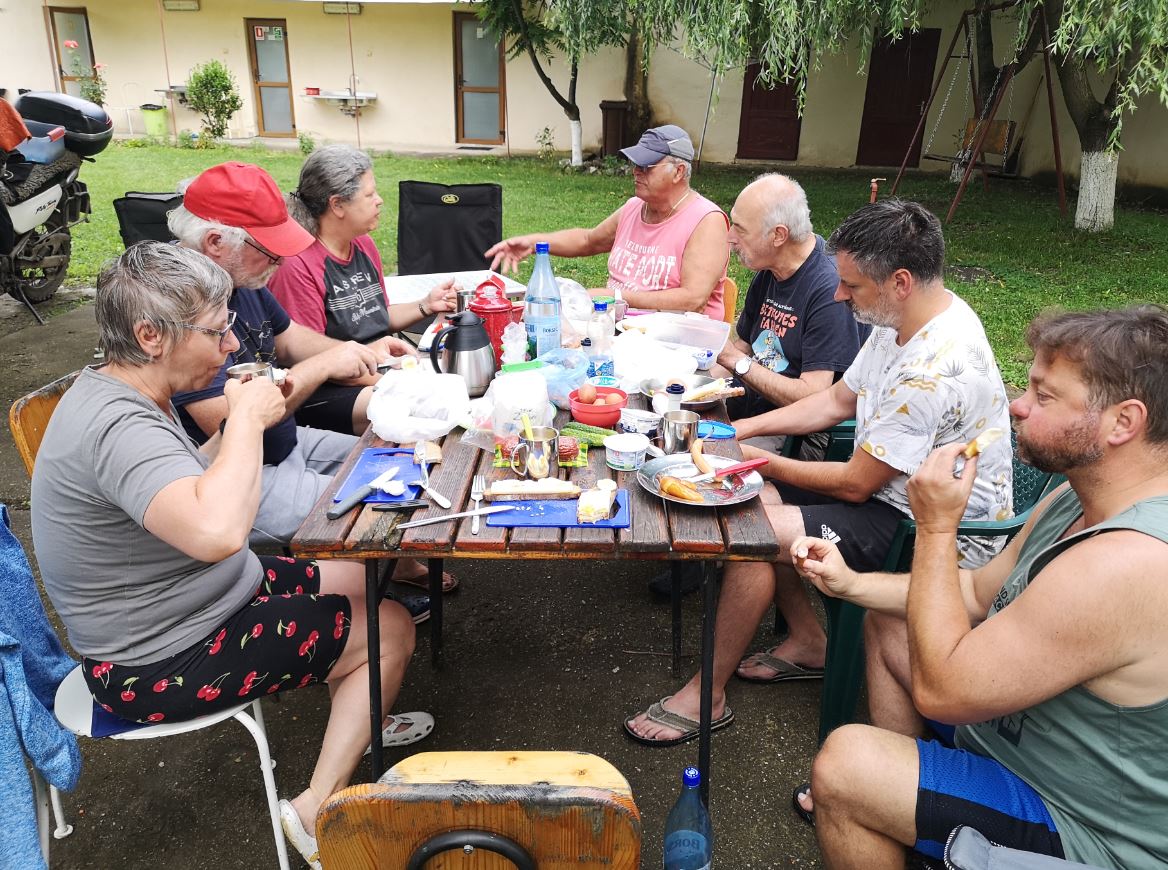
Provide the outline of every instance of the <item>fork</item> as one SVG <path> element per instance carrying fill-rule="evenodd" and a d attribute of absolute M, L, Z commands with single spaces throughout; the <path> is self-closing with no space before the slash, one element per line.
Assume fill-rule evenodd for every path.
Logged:
<path fill-rule="evenodd" d="M 470 497 L 474 504 L 474 509 L 477 510 L 484 496 L 485 488 L 485 476 L 482 474 L 477 474 L 473 477 Z M 476 536 L 479 532 L 480 522 L 480 517 L 476 515 L 472 521 L 471 534 Z"/>

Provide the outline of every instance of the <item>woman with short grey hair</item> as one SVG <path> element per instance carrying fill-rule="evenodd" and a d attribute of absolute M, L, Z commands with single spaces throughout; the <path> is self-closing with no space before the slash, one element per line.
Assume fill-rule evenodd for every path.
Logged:
<path fill-rule="evenodd" d="M 297 189 L 287 196 L 289 211 L 318 241 L 298 256 L 286 258 L 269 283 L 269 288 L 294 321 L 331 337 L 365 343 L 406 327 L 434 313 L 454 310 L 456 297 L 452 279 L 434 287 L 427 296 L 418 302 L 390 304 L 384 289 L 382 261 L 370 233 L 377 227 L 383 201 L 377 192 L 371 159 L 366 153 L 346 145 L 331 145 L 313 151 L 302 166 Z"/>
<path fill-rule="evenodd" d="M 37 456 L 32 484 L 33 541 L 46 591 L 64 623 L 72 646 L 83 656 L 83 673 L 94 700 L 115 716 L 145 724 L 188 720 L 280 691 L 327 681 L 333 700 L 326 736 L 308 787 L 292 800 L 279 802 L 285 834 L 310 864 L 316 860 L 315 817 L 323 799 L 347 784 L 368 744 L 368 657 L 365 631 L 350 632 L 352 614 L 364 613 L 364 571 L 361 563 L 308 561 L 257 556 L 246 547 L 260 501 L 264 430 L 285 417 L 284 395 L 271 379 L 229 380 L 223 390 L 230 409 L 223 428 L 200 449 L 186 434 L 171 400 L 177 392 L 205 389 L 238 345 L 227 303 L 233 285 L 227 273 L 199 252 L 173 245 L 142 241 L 105 268 L 97 281 L 96 314 L 107 363 L 83 370 L 54 410 Z M 380 606 L 384 713 L 396 695 L 414 646 L 414 623 L 402 605 L 386 600 Z M 382 740 L 387 746 L 415 742 L 433 729 L 428 713 L 390 717 Z"/>

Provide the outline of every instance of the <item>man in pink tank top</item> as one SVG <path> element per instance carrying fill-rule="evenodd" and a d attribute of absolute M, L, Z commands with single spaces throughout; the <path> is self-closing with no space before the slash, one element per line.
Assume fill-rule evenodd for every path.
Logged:
<path fill-rule="evenodd" d="M 505 239 L 484 254 L 492 259 L 491 268 L 517 271 L 518 263 L 533 253 L 536 241 L 547 241 L 554 256 L 575 257 L 609 253 L 607 286 L 591 290 L 594 296 L 610 295 L 627 302 L 631 308 L 701 312 L 720 321 L 724 316 L 722 287 L 729 258 L 728 220 L 721 208 L 689 187 L 694 149 L 688 133 L 673 124 L 647 130 L 636 145 L 621 151 L 632 163 L 636 194 L 595 227 L 566 229 L 548 234 L 533 234 Z"/>

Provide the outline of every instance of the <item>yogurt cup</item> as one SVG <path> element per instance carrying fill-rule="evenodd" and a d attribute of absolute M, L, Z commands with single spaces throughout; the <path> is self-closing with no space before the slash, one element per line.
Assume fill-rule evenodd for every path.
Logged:
<path fill-rule="evenodd" d="M 635 471 L 643 465 L 650 442 L 647 436 L 637 433 L 618 433 L 605 438 L 603 442 L 606 450 L 606 462 L 609 467 L 618 471 Z"/>
<path fill-rule="evenodd" d="M 662 421 L 661 415 L 647 411 L 625 408 L 621 413 L 618 428 L 625 433 L 638 433 L 652 438 L 659 433 Z"/>

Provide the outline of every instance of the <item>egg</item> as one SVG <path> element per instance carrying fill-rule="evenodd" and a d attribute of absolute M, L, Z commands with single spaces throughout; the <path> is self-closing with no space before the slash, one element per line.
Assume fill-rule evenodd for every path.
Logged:
<path fill-rule="evenodd" d="M 584 404 L 593 404 L 597 398 L 597 387 L 591 384 L 585 383 L 579 388 L 577 396 L 578 401 Z"/>
<path fill-rule="evenodd" d="M 619 405 L 623 401 L 623 397 L 618 393 L 609 393 L 606 398 L 606 403 L 609 405 Z"/>

